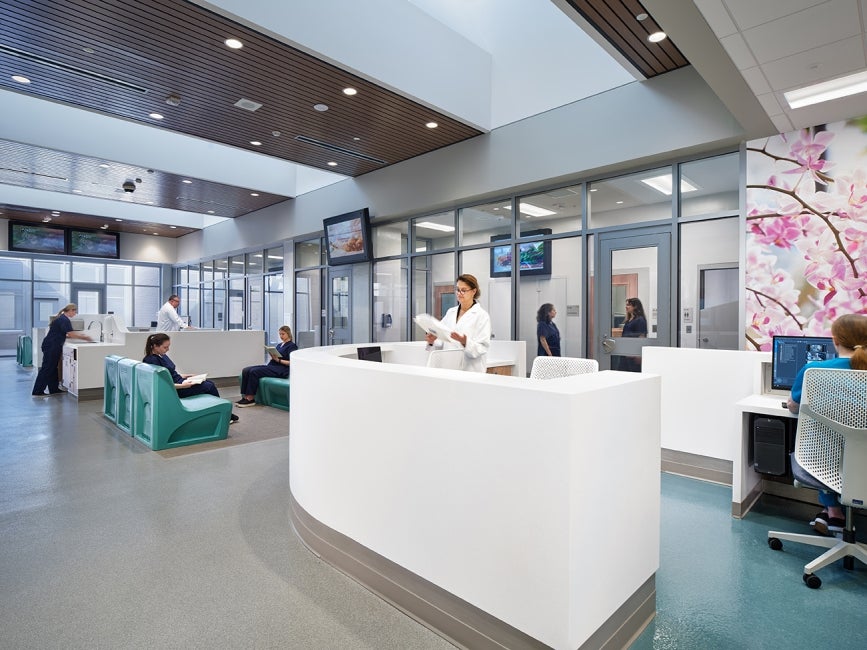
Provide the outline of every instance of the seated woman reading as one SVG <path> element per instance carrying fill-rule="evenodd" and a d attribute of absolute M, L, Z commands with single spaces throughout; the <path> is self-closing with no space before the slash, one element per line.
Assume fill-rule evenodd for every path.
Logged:
<path fill-rule="evenodd" d="M 272 354 L 272 358 L 267 365 L 248 366 L 242 370 L 241 379 L 241 400 L 235 403 L 240 407 L 255 406 L 255 395 L 258 389 L 260 379 L 265 377 L 288 378 L 290 373 L 290 354 L 299 348 L 293 341 L 291 330 L 290 326 L 284 325 L 279 328 L 278 335 L 281 341 L 276 347 L 277 355 Z"/>
<path fill-rule="evenodd" d="M 218 389 L 212 381 L 206 380 L 196 384 L 192 383 L 187 379 L 194 375 L 186 374 L 182 375 L 177 372 L 175 365 L 167 355 L 171 344 L 171 338 L 166 333 L 155 333 L 147 337 L 145 348 L 145 355 L 142 361 L 149 364 L 164 367 L 169 371 L 176 389 L 180 398 L 184 398 L 202 394 L 210 394 L 220 398 Z M 240 420 L 238 416 L 233 413 L 230 420 L 230 424 Z"/>

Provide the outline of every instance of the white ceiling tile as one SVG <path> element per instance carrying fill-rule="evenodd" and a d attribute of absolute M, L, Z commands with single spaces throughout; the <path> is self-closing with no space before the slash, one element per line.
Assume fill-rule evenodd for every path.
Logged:
<path fill-rule="evenodd" d="M 774 93 L 765 93 L 767 94 L 758 95 L 757 98 L 766 112 L 770 116 L 775 115 L 783 112 L 783 107 L 777 99 Z"/>
<path fill-rule="evenodd" d="M 827 0 L 724 0 L 724 3 L 740 30 L 745 30 L 767 22 L 773 21 L 817 5 L 824 4 Z"/>
<path fill-rule="evenodd" d="M 823 4 L 757 27 L 744 31 L 743 35 L 752 52 L 760 64 L 861 34 L 861 24 L 858 8 L 855 0 L 832 0 Z"/>
<path fill-rule="evenodd" d="M 769 116 L 774 125 L 778 130 L 779 133 L 786 133 L 795 130 L 795 128 L 788 116 L 784 114 L 779 114 L 781 115 Z"/>
<path fill-rule="evenodd" d="M 744 70 L 742 70 L 741 73 L 755 95 L 758 95 L 772 92 L 772 88 L 768 82 L 762 70 L 758 66 Z"/>
<path fill-rule="evenodd" d="M 765 64 L 761 66 L 764 76 L 774 90 L 785 90 L 814 83 L 863 70 L 867 65 L 861 36 L 857 36 Z"/>
<path fill-rule="evenodd" d="M 719 40 L 738 69 L 741 70 L 754 67 L 758 64 L 740 34 L 735 34 Z"/>
<path fill-rule="evenodd" d="M 733 34 L 739 31 L 737 27 L 726 10 L 721 0 L 695 0 L 696 5 L 715 34 L 719 38 Z"/>

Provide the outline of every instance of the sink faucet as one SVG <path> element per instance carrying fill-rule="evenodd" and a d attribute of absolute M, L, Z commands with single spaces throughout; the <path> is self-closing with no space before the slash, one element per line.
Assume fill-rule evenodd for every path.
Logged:
<path fill-rule="evenodd" d="M 99 326 L 100 333 L 99 334 L 99 338 L 100 342 L 103 342 L 103 325 L 101 321 L 97 321 L 93 320 L 88 324 L 87 329 L 90 330 L 93 325 L 96 324 Z"/>

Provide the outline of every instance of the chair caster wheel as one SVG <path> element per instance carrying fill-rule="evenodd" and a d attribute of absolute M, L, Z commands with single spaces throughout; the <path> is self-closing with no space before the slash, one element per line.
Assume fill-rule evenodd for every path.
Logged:
<path fill-rule="evenodd" d="M 807 574 L 805 573 L 802 577 L 804 582 L 809 588 L 814 589 L 818 589 L 821 585 L 821 579 L 814 574 Z"/>
<path fill-rule="evenodd" d="M 777 538 L 768 538 L 768 544 L 771 549 L 777 551 L 781 550 L 783 547 L 782 541 Z"/>

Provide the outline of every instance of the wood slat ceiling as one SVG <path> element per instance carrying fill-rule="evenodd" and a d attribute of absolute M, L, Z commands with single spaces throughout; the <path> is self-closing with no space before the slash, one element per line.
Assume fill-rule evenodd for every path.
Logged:
<path fill-rule="evenodd" d="M 690 65 L 688 61 L 672 41 L 667 38 L 659 43 L 650 43 L 646 38 L 651 34 L 663 30 L 647 12 L 638 0 L 566 0 L 569 4 L 636 68 L 646 79 Z M 642 20 L 636 20 L 642 14 L 647 16 Z"/>
<path fill-rule="evenodd" d="M 112 232 L 122 232 L 176 238 L 194 232 L 199 229 L 187 227 L 136 221 L 123 221 L 112 218 L 101 217 L 85 214 L 66 212 L 57 213 L 53 211 L 22 206 L 0 204 L 0 218 L 6 219 L 12 222 L 45 223 L 48 218 L 52 225 L 81 228 L 93 230 L 99 230 L 106 226 L 106 230 Z"/>
<path fill-rule="evenodd" d="M 176 0 L 149 0 L 131 3 L 124 0 L 4 0 L 0 7 L 0 86 L 168 129 L 349 176 L 357 176 L 478 135 L 480 131 L 189 2 Z M 263 104 L 252 113 L 234 105 L 240 98 Z M 230 36 L 243 41 L 243 48 L 233 51 L 223 43 Z M 9 78 L 14 73 L 30 78 L 33 83 L 21 86 Z M 166 98 L 173 95 L 181 98 L 178 106 L 167 105 Z M 349 97 L 342 92 L 345 87 L 355 87 L 359 94 Z M 327 104 L 329 111 L 316 112 L 315 104 Z M 147 117 L 154 111 L 165 116 L 161 121 Z M 430 120 L 439 124 L 434 130 L 424 127 Z"/>

